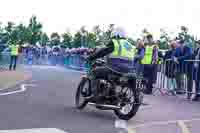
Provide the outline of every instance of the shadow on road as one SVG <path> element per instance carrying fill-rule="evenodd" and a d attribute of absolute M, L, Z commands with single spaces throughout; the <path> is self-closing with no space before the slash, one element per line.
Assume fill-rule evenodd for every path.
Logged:
<path fill-rule="evenodd" d="M 112 121 L 116 119 L 116 118 L 112 112 L 110 111 L 104 111 L 100 110 L 102 111 L 97 110 L 94 108 L 92 108 L 88 106 L 84 109 L 83 110 L 79 110 L 74 107 L 72 107 L 68 106 L 64 108 L 65 111 L 67 115 L 71 115 L 70 114 L 74 116 L 75 120 L 77 116 L 77 118 L 83 117 L 88 119 L 88 118 L 92 119 L 103 120 Z"/>

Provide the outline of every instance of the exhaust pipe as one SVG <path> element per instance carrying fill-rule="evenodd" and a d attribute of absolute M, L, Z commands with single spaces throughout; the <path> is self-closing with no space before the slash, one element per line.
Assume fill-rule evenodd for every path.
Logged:
<path fill-rule="evenodd" d="M 121 109 L 121 107 L 113 105 L 102 104 L 98 104 L 89 102 L 88 104 L 91 105 L 101 107 L 112 109 Z"/>

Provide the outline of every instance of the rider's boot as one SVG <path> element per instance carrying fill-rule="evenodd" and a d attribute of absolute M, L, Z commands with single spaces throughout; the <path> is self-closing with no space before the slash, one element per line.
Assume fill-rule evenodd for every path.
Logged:
<path fill-rule="evenodd" d="M 97 88 L 98 80 L 94 79 L 91 81 L 91 94 L 94 96 L 98 95 L 97 94 Z"/>
<path fill-rule="evenodd" d="M 98 81 L 96 79 L 92 79 L 91 82 L 91 88 L 90 86 L 89 90 L 90 88 L 88 97 L 85 98 L 89 99 L 93 98 L 97 96 L 97 85 Z"/>

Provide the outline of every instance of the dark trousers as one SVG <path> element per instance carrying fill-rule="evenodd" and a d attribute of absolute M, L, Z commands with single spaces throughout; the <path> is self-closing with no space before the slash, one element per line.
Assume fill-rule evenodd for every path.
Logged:
<path fill-rule="evenodd" d="M 102 79 L 107 80 L 108 78 L 108 76 L 111 72 L 112 71 L 105 67 L 97 67 L 97 68 L 93 70 L 91 76 L 92 76 L 91 85 L 91 89 L 92 95 L 93 93 L 96 97 L 98 94 L 98 86 L 97 88 L 99 81 L 99 79 Z"/>
<path fill-rule="evenodd" d="M 188 93 L 188 97 L 191 97 L 192 93 L 193 83 L 193 74 L 192 76 L 193 72 L 189 72 L 191 73 L 185 73 L 185 74 L 187 78 L 187 80 L 183 79 L 184 73 L 177 73 L 176 75 L 177 89 L 176 88 L 177 93 L 181 93 L 180 94 L 184 93 L 185 89 L 184 91 L 185 87 L 184 89 L 184 83 L 185 85 L 187 81 L 187 85 L 186 88 Z"/>
<path fill-rule="evenodd" d="M 188 97 L 191 97 L 192 95 L 193 82 L 193 78 L 191 74 L 192 73 L 185 74 L 187 75 L 187 92 L 189 92 L 188 95 Z"/>
<path fill-rule="evenodd" d="M 200 81 L 195 81 L 196 84 L 195 89 L 195 93 L 197 93 L 196 96 L 200 98 Z"/>
<path fill-rule="evenodd" d="M 10 69 L 11 71 L 13 67 L 13 70 L 17 70 L 16 69 L 17 60 L 18 56 L 13 56 L 12 54 L 10 61 L 9 71 Z"/>
<path fill-rule="evenodd" d="M 112 72 L 111 70 L 105 67 L 97 67 L 93 72 L 93 77 L 94 75 L 95 79 L 107 79 L 109 74 Z"/>
<path fill-rule="evenodd" d="M 175 77 L 177 85 L 176 91 L 178 92 L 176 93 L 182 93 L 180 92 L 184 91 L 184 78 L 183 80 L 184 74 L 183 73 L 177 72 Z"/>
<path fill-rule="evenodd" d="M 151 94 L 153 89 L 153 85 L 156 81 L 157 75 L 157 65 L 151 65 L 153 64 L 148 65 L 150 64 L 145 64 L 144 67 L 144 74 L 143 72 L 144 78 L 146 78 L 148 82 L 147 81 L 145 93 L 147 94 Z"/>
<path fill-rule="evenodd" d="M 198 66 L 196 69 L 195 67 L 194 75 L 195 73 L 194 77 L 195 81 L 195 92 L 196 94 L 197 92 L 196 97 L 200 97 L 200 69 Z"/>

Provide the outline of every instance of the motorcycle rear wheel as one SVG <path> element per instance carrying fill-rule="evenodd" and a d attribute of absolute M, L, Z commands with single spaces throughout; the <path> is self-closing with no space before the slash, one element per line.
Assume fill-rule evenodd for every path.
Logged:
<path fill-rule="evenodd" d="M 131 99 L 132 97 L 134 101 L 131 101 L 131 103 L 126 103 L 128 104 L 132 104 L 132 106 L 131 106 L 129 111 L 125 113 L 124 111 L 124 107 L 128 105 L 123 106 L 121 109 L 118 109 L 114 110 L 114 112 L 119 119 L 125 120 L 129 120 L 136 115 L 137 112 L 141 104 L 141 101 L 140 96 L 142 92 L 138 92 L 140 91 L 134 89 L 134 88 L 127 87 L 127 88 L 132 94 Z M 122 103 L 118 103 L 120 104 Z M 118 105 L 120 106 L 122 105 Z"/>

